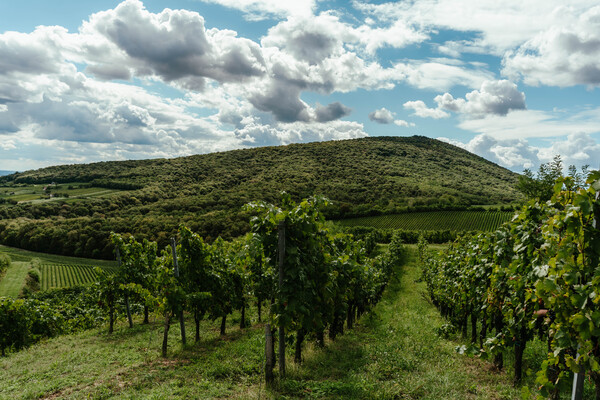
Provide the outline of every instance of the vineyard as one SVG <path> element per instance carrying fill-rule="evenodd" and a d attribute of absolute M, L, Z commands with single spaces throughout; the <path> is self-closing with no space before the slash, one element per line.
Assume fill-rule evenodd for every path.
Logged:
<path fill-rule="evenodd" d="M 167 357 L 170 326 L 179 321 L 182 343 L 186 345 L 185 313 L 194 317 L 196 343 L 201 339 L 200 324 L 204 318 L 220 321 L 220 334 L 225 336 L 228 318 L 235 313 L 240 313 L 239 325 L 242 330 L 248 325 L 247 315 L 251 304 L 256 304 L 260 323 L 264 304 L 267 308 L 266 319 L 271 325 L 266 338 L 279 331 L 280 354 L 277 360 L 281 377 L 285 375 L 285 344 L 290 336 L 294 337 L 294 360 L 300 364 L 306 340 L 315 340 L 320 347 L 324 346 L 326 332 L 331 341 L 353 327 L 356 320 L 378 303 L 395 267 L 403 262 L 405 250 L 397 236 L 393 237 L 385 254 L 372 256 L 363 243 L 345 234 L 331 234 L 325 226 L 325 219 L 320 210 L 328 204 L 326 199 L 315 197 L 296 204 L 285 192 L 278 207 L 263 202 L 247 204 L 247 208 L 255 213 L 251 221 L 252 233 L 228 243 L 220 238 L 210 244 L 184 226 L 180 226 L 178 238 L 173 238 L 171 245 L 159 252 L 157 243 L 112 233 L 111 240 L 116 250 L 119 268 L 92 268 L 84 265 L 40 264 L 42 289 L 65 288 L 33 294 L 27 299 L 0 299 L 0 348 L 3 354 L 21 349 L 43 338 L 71 332 L 108 322 L 108 333 L 112 334 L 118 316 L 126 317 L 130 328 L 134 328 L 133 313 L 143 314 L 144 324 L 148 324 L 150 312 L 164 320 L 162 355 Z M 272 351 L 264 372 L 272 381 L 275 358 Z M 93 281 L 93 285 L 66 288 Z"/>
<path fill-rule="evenodd" d="M 39 268 L 41 275 L 41 289 L 46 290 L 53 288 L 72 287 L 72 286 L 89 284 L 97 280 L 97 274 L 94 269 L 95 267 L 87 265 L 53 264 L 41 264 Z M 114 271 L 117 269 L 113 267 L 103 267 L 107 270 Z"/>
<path fill-rule="evenodd" d="M 423 230 L 482 231 L 492 231 L 496 229 L 505 222 L 509 221 L 514 213 L 507 211 L 433 211 L 429 212 L 419 212 L 389 215 L 354 218 L 342 220 L 338 222 L 340 225 L 349 227 L 360 226 L 374 227 L 380 229 Z"/>
<path fill-rule="evenodd" d="M 538 367 L 536 382 L 540 389 L 539 398 L 559 399 L 561 392 L 569 391 L 576 373 L 574 390 L 580 400 L 585 376 L 595 385 L 596 399 L 600 399 L 600 293 L 599 267 L 600 251 L 600 203 L 598 199 L 600 191 L 600 172 L 590 173 L 586 186 L 580 188 L 571 177 L 560 178 L 554 187 L 554 195 L 549 202 L 531 201 L 522 208 L 512 221 L 494 232 L 460 238 L 445 251 L 436 256 L 428 254 L 425 243 L 420 243 L 420 256 L 424 264 L 423 278 L 427 284 L 430 298 L 453 327 L 467 337 L 470 329 L 471 345 L 459 349 L 463 352 L 492 359 L 498 369 L 503 369 L 505 352 L 513 353 L 513 371 L 515 383 L 520 383 L 524 373 L 523 357 L 526 349 L 533 341 L 541 341 L 547 348 L 547 357 Z"/>

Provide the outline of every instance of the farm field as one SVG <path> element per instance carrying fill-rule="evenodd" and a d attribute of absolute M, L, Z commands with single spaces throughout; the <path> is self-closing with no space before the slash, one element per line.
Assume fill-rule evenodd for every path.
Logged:
<path fill-rule="evenodd" d="M 67 287 L 85 284 L 92 282 L 97 278 L 93 268 L 98 267 L 104 269 L 115 269 L 118 264 L 114 261 L 98 260 L 63 256 L 29 251 L 0 245 L 0 253 L 8 254 L 12 261 L 11 267 L 0 281 L 0 296 L 16 297 L 24 285 L 29 267 L 33 265 L 39 269 L 41 281 L 40 280 L 41 289 L 44 290 L 55 287 Z"/>
<path fill-rule="evenodd" d="M 97 274 L 94 270 L 95 266 L 85 265 L 53 264 L 45 264 L 38 266 L 41 274 L 41 290 L 47 290 L 53 288 L 69 287 L 79 285 L 83 285 L 94 282 L 97 278 Z M 115 267 L 104 267 L 103 269 L 108 269 L 112 270 L 117 268 Z"/>
<path fill-rule="evenodd" d="M 510 220 L 514 214 L 512 211 L 431 211 L 429 212 L 419 212 L 346 219 L 337 221 L 340 225 L 349 227 L 360 226 L 372 227 L 382 229 L 423 230 L 477 231 L 492 231 L 498 228 L 501 224 Z"/>
<path fill-rule="evenodd" d="M 28 202 L 37 203 L 49 201 L 84 198 L 99 197 L 105 196 L 119 191 L 119 190 L 94 187 L 90 187 L 89 184 L 75 182 L 70 183 L 63 183 L 54 185 L 50 184 L 17 184 L 0 186 L 0 200 L 20 202 Z"/>
<path fill-rule="evenodd" d="M 74 257 L 36 252 L 12 247 L 0 245 L 0 253 L 8 254 L 13 261 L 21 261 L 30 262 L 34 259 L 38 259 L 40 264 L 61 264 L 97 266 L 101 268 L 112 267 L 116 267 L 116 261 L 102 260 L 86 258 Z"/>
<path fill-rule="evenodd" d="M 218 322 L 202 321 L 200 342 L 181 347 L 179 325 L 174 323 L 169 334 L 169 350 L 167 358 L 160 358 L 162 323 L 161 318 L 151 317 L 149 325 L 144 326 L 137 319 L 132 330 L 121 317 L 113 335 L 106 334 L 106 327 L 51 339 L 0 360 L 0 398 L 20 399 L 41 398 L 127 398 L 278 399 L 283 398 L 306 399 L 388 399 L 392 398 L 447 399 L 520 399 L 520 389 L 514 389 L 507 374 L 493 372 L 485 361 L 456 354 L 454 348 L 459 342 L 441 337 L 434 332 L 445 322 L 424 296 L 424 283 L 414 283 L 420 275 L 420 269 L 415 262 L 408 262 L 391 282 L 382 300 L 371 313 L 364 315 L 354 328 L 333 342 L 328 340 L 323 350 L 308 344 L 302 365 L 292 363 L 293 346 L 288 347 L 288 375 L 270 388 L 265 387 L 262 368 L 264 349 L 264 325 L 256 322 L 255 306 L 250 316 L 253 326 L 239 330 L 239 312 L 228 319 L 227 336 L 219 337 Z M 193 324 L 193 319 L 188 319 L 188 330 Z"/>

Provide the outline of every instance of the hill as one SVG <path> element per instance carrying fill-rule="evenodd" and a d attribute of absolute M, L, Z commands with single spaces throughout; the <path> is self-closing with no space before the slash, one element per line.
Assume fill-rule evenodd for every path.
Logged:
<path fill-rule="evenodd" d="M 520 197 L 514 188 L 518 175 L 455 146 L 429 138 L 415 137 L 380 137 L 247 149 L 177 158 L 57 166 L 0 177 L 0 186 L 6 188 L 55 183 L 65 191 L 75 183 L 116 191 L 99 197 L 55 197 L 46 201 L 13 203 L 6 201 L 0 208 L 0 243 L 38 251 L 80 256 L 111 258 L 113 252 L 106 239 L 110 231 L 130 232 L 141 238 L 148 238 L 164 244 L 182 222 L 211 239 L 219 235 L 227 238 L 237 236 L 247 231 L 249 215 L 241 209 L 247 202 L 260 200 L 276 202 L 281 191 L 288 191 L 296 200 L 316 194 L 327 196 L 333 203 L 326 212 L 329 218 L 343 218 L 403 212 L 414 209 L 437 209 L 458 208 L 475 204 L 503 204 L 518 201 Z"/>

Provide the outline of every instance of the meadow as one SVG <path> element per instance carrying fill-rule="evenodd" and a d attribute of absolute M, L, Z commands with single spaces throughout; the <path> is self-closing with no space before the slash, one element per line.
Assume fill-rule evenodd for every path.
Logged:
<path fill-rule="evenodd" d="M 78 199 L 84 199 L 107 196 L 119 191 L 117 190 L 91 186 L 90 184 L 79 182 L 67 182 L 69 183 L 54 184 L 50 183 L 42 184 L 29 184 L 25 183 L 0 185 L 0 202 L 25 203 L 30 203 L 34 204 L 52 201 L 65 201 L 72 202 Z"/>

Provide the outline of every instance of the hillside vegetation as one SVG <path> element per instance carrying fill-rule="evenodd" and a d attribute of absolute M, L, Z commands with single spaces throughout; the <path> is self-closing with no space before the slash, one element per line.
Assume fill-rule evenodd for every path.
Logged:
<path fill-rule="evenodd" d="M 241 207 L 248 202 L 260 200 L 276 202 L 281 191 L 287 191 L 295 200 L 317 194 L 329 197 L 333 204 L 325 211 L 327 216 L 334 219 L 403 212 L 410 210 L 458 208 L 476 204 L 507 204 L 521 199 L 514 188 L 518 175 L 455 146 L 429 138 L 415 136 L 406 138 L 396 137 L 372 138 L 257 148 L 170 159 L 110 162 L 52 167 L 0 177 L 0 186 L 6 188 L 49 183 L 67 184 L 71 182 L 86 183 L 92 187 L 120 190 L 101 197 L 72 197 L 51 201 L 13 203 L 7 200 L 0 207 L 0 243 L 43 252 L 101 258 L 112 258 L 112 247 L 108 242 L 109 231 L 130 232 L 140 238 L 147 238 L 165 244 L 182 222 L 210 240 L 222 235 L 226 240 L 248 231 L 248 216 Z"/>

